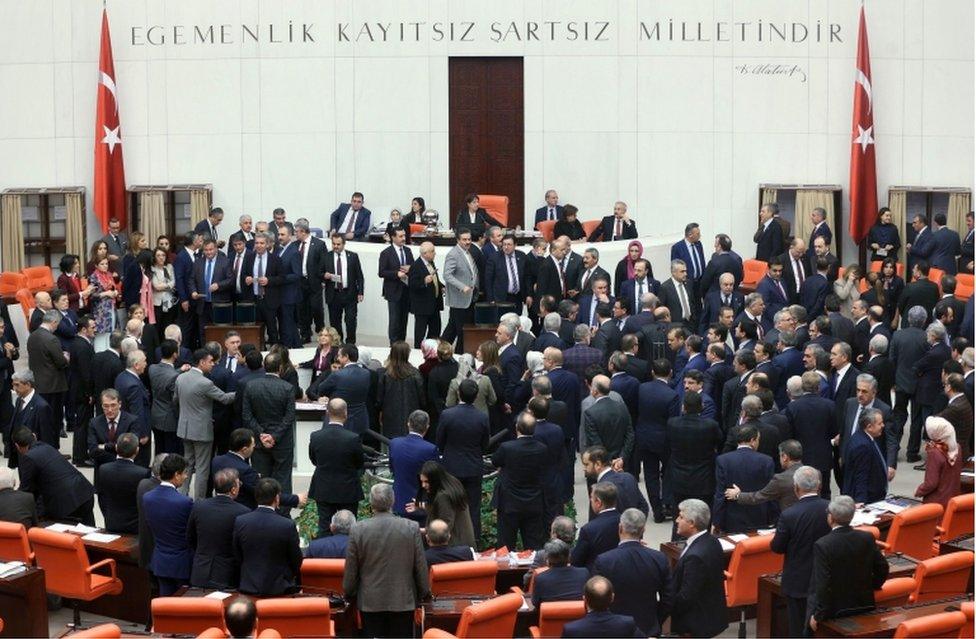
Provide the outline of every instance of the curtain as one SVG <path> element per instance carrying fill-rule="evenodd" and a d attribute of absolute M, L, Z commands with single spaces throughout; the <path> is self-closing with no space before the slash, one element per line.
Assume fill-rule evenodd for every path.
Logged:
<path fill-rule="evenodd" d="M 762 188 L 761 204 L 776 203 L 777 201 L 777 190 L 774 188 Z"/>
<path fill-rule="evenodd" d="M 65 197 L 66 215 L 66 253 L 79 256 L 83 261 L 87 259 L 87 252 L 85 242 L 85 221 L 83 213 L 83 193 L 67 193 Z"/>
<path fill-rule="evenodd" d="M 907 193 L 905 190 L 890 190 L 888 204 L 892 217 L 892 223 L 896 228 L 902 241 L 902 245 L 899 249 L 897 257 L 899 263 L 905 264 L 905 248 Z"/>
<path fill-rule="evenodd" d="M 833 228 L 834 204 L 833 192 L 825 190 L 810 190 L 798 189 L 796 195 L 794 221 L 794 236 L 803 239 L 808 242 L 813 226 L 810 216 L 814 208 L 823 208 L 826 212 L 826 223 L 831 226 L 832 236 L 830 247 L 831 253 L 836 254 L 837 235 L 842 229 Z"/>
<path fill-rule="evenodd" d="M 965 221 L 965 217 L 968 212 L 972 210 L 970 193 L 957 192 L 949 195 L 947 218 L 947 227 L 959 233 L 960 238 L 964 238 L 968 232 Z"/>
<path fill-rule="evenodd" d="M 5 271 L 19 271 L 25 267 L 25 252 L 23 226 L 21 214 L 22 199 L 20 195 L 3 195 L 0 204 L 0 210 L 2 238 L 0 242 L 0 260 Z"/>
<path fill-rule="evenodd" d="M 145 191 L 140 194 L 140 219 L 142 231 L 146 236 L 150 246 L 155 246 L 156 238 L 167 233 L 164 209 L 164 202 L 163 193 L 159 191 Z"/>
<path fill-rule="evenodd" d="M 193 190 L 190 197 L 191 211 L 191 225 L 194 226 L 208 217 L 210 209 L 210 192 L 206 190 Z"/>

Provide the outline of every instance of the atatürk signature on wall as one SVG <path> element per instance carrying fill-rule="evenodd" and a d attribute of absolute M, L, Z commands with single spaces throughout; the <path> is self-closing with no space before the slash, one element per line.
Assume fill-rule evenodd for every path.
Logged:
<path fill-rule="evenodd" d="M 746 75 L 759 76 L 775 76 L 797 80 L 802 83 L 807 82 L 807 74 L 805 69 L 798 64 L 788 63 L 757 63 L 755 64 L 738 64 L 734 68 L 738 75 L 742 76 Z"/>

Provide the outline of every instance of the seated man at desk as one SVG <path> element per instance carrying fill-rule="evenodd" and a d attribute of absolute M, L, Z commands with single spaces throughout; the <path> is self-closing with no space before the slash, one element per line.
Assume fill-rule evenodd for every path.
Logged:
<path fill-rule="evenodd" d="M 425 535 L 429 546 L 425 551 L 425 556 L 428 566 L 432 566 L 436 564 L 474 560 L 474 552 L 471 547 L 462 545 L 451 545 L 449 526 L 444 520 L 435 519 L 428 523 Z"/>
<path fill-rule="evenodd" d="M 5 467 L 0 467 L 0 521 L 23 524 L 26 529 L 37 524 L 36 506 L 34 496 L 30 493 L 15 489 L 17 478 L 15 470 Z"/>
<path fill-rule="evenodd" d="M 364 200 L 363 194 L 359 192 L 353 192 L 349 203 L 341 203 L 330 217 L 329 235 L 340 234 L 347 240 L 362 240 L 366 238 L 370 228 L 371 211 L 363 206 Z"/>
<path fill-rule="evenodd" d="M 77 521 L 88 526 L 94 526 L 94 487 L 58 450 L 43 442 L 38 442 L 30 429 L 23 427 L 13 433 L 12 440 L 20 457 L 19 467 L 20 489 L 34 495 L 41 510 L 40 515 L 45 519 Z"/>
<path fill-rule="evenodd" d="M 614 204 L 613 214 L 604 217 L 588 238 L 590 242 L 603 241 L 611 241 L 636 239 L 638 235 L 635 222 L 628 217 L 626 203 L 619 201 Z"/>

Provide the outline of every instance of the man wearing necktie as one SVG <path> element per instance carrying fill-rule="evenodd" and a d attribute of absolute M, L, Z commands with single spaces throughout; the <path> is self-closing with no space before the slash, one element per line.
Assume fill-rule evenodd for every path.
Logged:
<path fill-rule="evenodd" d="M 125 236 L 121 232 L 121 221 L 117 218 L 113 218 L 109 220 L 109 232 L 100 239 L 106 243 L 110 261 L 120 260 L 125 255 L 128 250 L 128 242 Z"/>
<path fill-rule="evenodd" d="M 965 221 L 967 229 L 960 247 L 959 267 L 958 269 L 960 273 L 974 273 L 974 213 L 971 211 L 965 215 Z"/>
<path fill-rule="evenodd" d="M 324 317 L 321 274 L 327 250 L 325 242 L 311 234 L 309 222 L 306 218 L 299 218 L 294 225 L 301 269 L 300 291 L 301 295 L 297 305 L 299 334 L 301 343 L 305 344 L 311 341 L 313 326 L 316 334 L 325 327 Z"/>
<path fill-rule="evenodd" d="M 207 219 L 201 221 L 195 226 L 194 231 L 200 234 L 204 240 L 212 240 L 217 243 L 217 249 L 223 249 L 226 242 L 218 240 L 217 232 L 217 228 L 222 221 L 224 213 L 221 207 L 215 207 L 210 210 Z"/>
<path fill-rule="evenodd" d="M 279 248 L 275 251 L 281 262 L 282 270 L 281 303 L 278 310 L 278 321 L 280 329 L 282 343 L 290 348 L 301 347 L 297 321 L 297 308 L 301 295 L 300 286 L 301 276 L 301 267 L 298 244 L 294 239 L 293 226 L 283 225 L 278 227 L 277 234 Z"/>
<path fill-rule="evenodd" d="M 535 213 L 535 227 L 537 230 L 539 222 L 548 221 L 558 221 L 563 218 L 564 207 L 558 204 L 559 197 L 555 190 L 551 189 L 545 192 L 544 198 L 546 203 L 545 206 L 538 208 Z"/>
<path fill-rule="evenodd" d="M 782 280 L 789 303 L 798 303 L 800 288 L 805 280 L 812 274 L 809 262 L 807 258 L 807 247 L 805 241 L 800 238 L 794 238 L 791 242 L 788 250 L 778 259 L 783 265 Z"/>
<path fill-rule="evenodd" d="M 515 240 L 513 236 L 505 236 L 502 241 L 502 248 L 487 259 L 485 279 L 487 301 L 498 303 L 509 303 L 514 305 L 512 312 L 521 315 L 522 307 L 525 297 L 525 254 L 515 249 Z"/>
<path fill-rule="evenodd" d="M 694 296 L 688 281 L 688 272 L 687 265 L 681 260 L 673 260 L 671 264 L 671 277 L 661 284 L 659 297 L 661 306 L 669 308 L 671 316 L 673 322 L 680 322 L 688 328 L 689 332 L 693 332 L 693 327 L 697 326 L 697 320 L 699 311 L 697 298 Z"/>
<path fill-rule="evenodd" d="M 244 242 L 247 250 L 253 250 L 254 242 L 253 221 L 250 215 L 245 214 L 240 216 L 239 221 L 239 229 L 229 236 L 231 245 L 239 238 Z"/>
<path fill-rule="evenodd" d="M 419 248 L 420 257 L 410 266 L 408 273 L 408 283 L 410 310 L 414 317 L 414 347 L 419 349 L 422 341 L 426 338 L 437 338 L 441 332 L 441 322 L 440 313 L 443 308 L 443 288 L 434 261 L 436 247 L 430 242 L 423 242 Z"/>
<path fill-rule="evenodd" d="M 845 453 L 842 493 L 851 497 L 857 503 L 871 503 L 884 499 L 888 490 L 888 464 L 877 442 L 885 427 L 882 411 L 875 408 L 869 408 L 861 411 L 858 423 L 858 430 L 851 435 Z"/>
<path fill-rule="evenodd" d="M 406 233 L 404 229 L 395 229 L 390 237 L 391 244 L 379 254 L 378 275 L 383 279 L 382 296 L 387 301 L 388 311 L 388 337 L 391 345 L 396 341 L 405 340 L 410 302 L 408 286 L 408 274 L 414 258 L 410 248 L 405 245 Z"/>
<path fill-rule="evenodd" d="M 693 222 L 686 225 L 684 232 L 684 238 L 671 246 L 671 260 L 682 260 L 688 268 L 688 282 L 694 296 L 699 298 L 697 285 L 704 272 L 706 262 L 703 247 L 700 240 L 701 234 L 699 224 Z"/>
<path fill-rule="evenodd" d="M 193 277 L 191 287 L 191 297 L 196 307 L 199 344 L 207 342 L 204 336 L 205 327 L 213 321 L 213 303 L 229 304 L 231 300 L 230 292 L 233 282 L 233 273 L 227 257 L 218 251 L 217 244 L 214 240 L 209 239 L 204 242 L 202 259 L 198 259 L 193 266 Z"/>
<path fill-rule="evenodd" d="M 363 301 L 365 282 L 358 255 L 346 249 L 346 241 L 344 236 L 336 234 L 332 236 L 331 241 L 333 250 L 326 255 L 324 271 L 321 278 L 325 283 L 325 297 L 329 312 L 329 324 L 339 332 L 340 340 L 349 343 L 355 343 L 358 314 L 358 304 Z M 343 318 L 346 326 L 343 332 Z"/>
<path fill-rule="evenodd" d="M 472 237 L 471 229 L 463 228 L 457 232 L 458 242 L 448 253 L 443 270 L 447 305 L 449 309 L 449 322 L 442 336 L 443 340 L 449 343 L 457 341 L 456 350 L 461 351 L 463 347 L 463 328 L 465 324 L 472 324 L 474 320 L 474 305 L 477 298 L 477 290 L 479 278 L 478 268 L 470 252 Z"/>
<path fill-rule="evenodd" d="M 242 290 L 242 301 L 254 303 L 256 319 L 263 324 L 267 333 L 267 344 L 274 344 L 279 342 L 277 311 L 281 299 L 280 286 L 282 281 L 280 260 L 268 249 L 273 243 L 273 237 L 268 233 L 256 233 L 255 238 L 255 250 L 246 254 L 242 268 L 244 279 Z"/>

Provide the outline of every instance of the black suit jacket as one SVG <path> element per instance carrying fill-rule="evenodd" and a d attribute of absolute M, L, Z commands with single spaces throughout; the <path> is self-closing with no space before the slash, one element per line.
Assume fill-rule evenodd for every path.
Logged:
<path fill-rule="evenodd" d="M 218 495 L 211 498 L 194 503 L 187 525 L 187 536 L 190 549 L 194 551 L 190 580 L 190 584 L 196 587 L 223 590 L 237 588 L 239 575 L 239 566 L 235 557 L 232 543 L 235 521 L 239 516 L 250 513 L 251 509 L 226 495 Z"/>
<path fill-rule="evenodd" d="M 466 478 L 482 476 L 482 456 L 487 449 L 490 431 L 488 417 L 472 405 L 460 404 L 446 409 L 441 413 L 436 434 L 436 445 L 442 453 L 442 463 L 447 471 L 456 477 Z"/>
<path fill-rule="evenodd" d="M 600 555 L 593 566 L 593 573 L 608 578 L 615 589 L 611 612 L 632 616 L 645 635 L 655 637 L 660 635 L 661 625 L 669 614 L 672 596 L 668 561 L 662 552 L 645 547 L 641 542 L 627 541 Z"/>
<path fill-rule="evenodd" d="M 36 505 L 34 495 L 23 490 L 5 489 L 0 491 L 0 521 L 23 524 L 26 528 L 37 525 Z"/>
<path fill-rule="evenodd" d="M 622 224 L 622 235 L 618 237 L 614 237 L 616 221 L 614 214 L 602 218 L 600 225 L 596 227 L 587 239 L 591 242 L 602 241 L 623 240 L 636 239 L 638 235 L 635 222 L 631 219 Z"/>
<path fill-rule="evenodd" d="M 149 566 L 154 548 L 154 538 L 142 507 L 142 499 L 145 494 L 159 486 L 161 481 L 157 478 L 151 476 L 139 482 L 137 489 L 136 500 L 138 515 L 138 528 L 139 564 L 140 568 L 145 568 Z"/>
<path fill-rule="evenodd" d="M 731 273 L 735 279 L 735 287 L 737 288 L 741 282 L 744 276 L 743 265 L 741 260 L 738 256 L 731 253 L 712 254 L 713 255 L 706 266 L 699 284 L 699 290 L 704 295 L 705 293 L 719 290 L 719 278 L 724 273 Z"/>
<path fill-rule="evenodd" d="M 797 275 L 794 271 L 793 257 L 786 251 L 779 257 L 783 260 L 784 266 L 782 276 L 783 284 L 791 304 L 799 303 L 799 295 L 797 287 Z M 804 279 L 817 272 L 815 270 L 811 271 L 811 267 L 806 253 L 799 259 L 804 275 Z"/>
<path fill-rule="evenodd" d="M 562 637 L 570 638 L 627 637 L 645 637 L 646 633 L 641 632 L 632 617 L 614 614 L 608 611 L 604 612 L 590 611 L 582 618 L 568 622 L 564 625 Z"/>
<path fill-rule="evenodd" d="M 694 294 L 692 286 L 686 281 L 684 286 L 690 312 L 690 316 L 686 319 L 682 319 L 682 312 L 681 301 L 676 286 L 676 282 L 670 278 L 661 283 L 659 294 L 660 306 L 665 306 L 669 308 L 673 322 L 678 322 L 686 326 L 690 332 L 694 332 L 694 328 L 698 326 L 698 316 L 700 312 L 700 303 Z"/>
<path fill-rule="evenodd" d="M 211 279 L 211 284 L 218 284 L 218 290 L 211 292 L 211 303 L 227 303 L 231 301 L 231 294 L 234 284 L 234 276 L 232 265 L 224 254 L 219 251 L 215 254 Z M 190 288 L 191 293 L 196 292 L 199 296 L 194 303 L 198 313 L 203 313 L 205 309 L 207 288 L 205 279 L 207 262 L 206 257 L 201 257 L 193 263 L 193 277 Z"/>
<path fill-rule="evenodd" d="M 507 300 L 508 292 L 510 285 L 511 274 L 509 266 L 509 257 L 505 255 L 503 251 L 497 250 L 486 259 L 485 272 L 485 289 L 487 301 L 503 302 Z M 525 270 L 527 262 L 525 254 L 521 251 L 515 250 L 513 254 L 515 262 L 517 291 L 516 296 L 523 301 L 526 295 L 525 279 Z"/>
<path fill-rule="evenodd" d="M 383 279 L 382 292 L 383 298 L 389 301 L 396 302 L 403 300 L 409 301 L 408 284 L 398 278 L 400 261 L 397 249 L 392 243 L 380 253 L 378 267 L 378 277 Z M 406 265 L 410 266 L 415 262 L 411 249 L 405 244 L 402 248 Z"/>
<path fill-rule="evenodd" d="M 96 491 L 105 522 L 106 531 L 116 533 L 139 534 L 139 518 L 137 504 L 137 491 L 139 483 L 150 476 L 149 469 L 128 460 L 117 459 L 100 465 L 96 478 Z"/>
<path fill-rule="evenodd" d="M 907 311 L 914 306 L 922 306 L 928 313 L 927 323 L 933 319 L 932 311 L 940 298 L 938 284 L 926 279 L 913 282 L 906 285 L 898 300 L 898 307 L 901 318 L 901 328 L 907 328 Z"/>
<path fill-rule="evenodd" d="M 634 426 L 627 406 L 608 398 L 597 400 L 584 412 L 582 417 L 585 441 L 586 446 L 600 445 L 607 449 L 612 460 L 619 457 L 629 458 L 633 449 L 634 437 Z"/>
<path fill-rule="evenodd" d="M 620 350 L 622 336 L 619 329 L 614 321 L 610 320 L 601 324 L 592 338 L 591 346 L 598 349 L 603 352 L 604 358 L 608 359 L 611 354 L 615 351 Z"/>
<path fill-rule="evenodd" d="M 483 208 L 478 207 L 475 217 L 475 221 L 471 223 L 467 207 L 464 207 L 458 214 L 455 220 L 454 229 L 457 234 L 462 230 L 470 230 L 472 235 L 472 240 L 478 240 L 484 233 L 488 227 L 493 226 L 505 227 L 500 222 L 496 220 Z"/>
<path fill-rule="evenodd" d="M 95 372 L 94 363 L 95 353 L 92 343 L 85 338 L 77 335 L 70 344 L 69 387 L 73 405 L 86 404 L 94 397 L 94 380 Z"/>
<path fill-rule="evenodd" d="M 444 563 L 451 563 L 461 561 L 468 561 L 473 560 L 472 548 L 466 546 L 442 546 L 430 547 L 425 550 L 425 556 L 428 566 Z"/>
<path fill-rule="evenodd" d="M 443 303 L 444 287 L 435 266 L 434 274 L 429 272 L 423 260 L 418 257 L 412 264 L 408 274 L 408 284 L 410 299 L 410 311 L 416 315 L 434 315 L 443 310 Z M 428 275 L 433 275 L 437 284 L 433 281 L 429 283 L 425 281 Z"/>
<path fill-rule="evenodd" d="M 342 262 L 343 268 L 347 269 L 344 274 L 347 284 L 346 288 L 352 291 L 356 295 L 364 295 L 365 282 L 360 260 L 357 254 L 348 250 L 343 250 L 343 258 Z M 334 299 L 339 285 L 331 280 L 324 280 L 325 273 L 336 274 L 335 251 L 329 251 L 325 256 L 320 277 L 324 284 L 326 303 L 331 303 Z"/>
<path fill-rule="evenodd" d="M 309 446 L 309 456 L 315 468 L 309 491 L 309 497 L 318 501 L 333 503 L 358 503 L 363 497 L 359 475 L 364 463 L 364 453 L 360 437 L 355 433 L 337 424 L 327 424 L 311 435 Z"/>
<path fill-rule="evenodd" d="M 616 508 L 608 510 L 601 511 L 580 529 L 579 536 L 571 551 L 571 564 L 578 567 L 585 567 L 593 573 L 593 566 L 598 556 L 616 547 L 619 543 L 619 531 L 620 513 Z"/>
<path fill-rule="evenodd" d="M 249 380 L 244 387 L 242 404 L 242 425 L 254 432 L 256 442 L 261 445 L 259 439 L 261 434 L 270 434 L 275 440 L 274 448 L 280 450 L 294 449 L 294 431 L 295 415 L 294 388 L 291 383 L 274 375 L 267 374 L 264 376 Z"/>
<path fill-rule="evenodd" d="M 725 499 L 724 491 L 736 484 L 743 492 L 755 492 L 764 488 L 774 474 L 774 465 L 771 459 L 762 453 L 743 447 L 721 455 L 716 460 L 716 485 L 712 513 L 712 525 L 727 533 L 742 533 L 767 526 L 770 519 L 770 503 L 754 506 L 747 506 Z"/>
<path fill-rule="evenodd" d="M 264 273 L 269 282 L 264 288 L 264 301 L 268 308 L 276 308 L 281 305 L 282 295 L 282 288 L 284 284 L 284 275 L 283 266 L 279 257 L 270 251 L 264 254 L 265 264 Z M 253 277 L 255 262 L 257 258 L 257 253 L 252 251 L 246 255 L 242 268 L 242 276 L 245 281 L 242 285 L 241 301 L 254 302 L 255 296 L 253 284 L 246 284 L 246 278 Z"/>
<path fill-rule="evenodd" d="M 23 406 L 19 413 L 15 411 L 11 420 L 10 427 L 7 432 L 9 438 L 21 427 L 30 429 L 38 440 L 53 446 L 57 446 L 59 442 L 59 431 L 54 419 L 52 408 L 39 392 L 35 391 L 30 401 Z"/>
<path fill-rule="evenodd" d="M 715 490 L 715 463 L 716 453 L 721 447 L 723 439 L 722 431 L 716 421 L 696 415 L 686 414 L 668 419 L 667 428 L 667 437 L 670 447 L 670 467 L 672 487 L 673 492 L 678 495 L 712 495 Z"/>
<path fill-rule="evenodd" d="M 492 456 L 492 464 L 501 469 L 495 487 L 495 499 L 499 513 L 542 513 L 545 505 L 540 469 L 545 466 L 548 458 L 548 450 L 543 443 L 530 437 L 519 437 L 513 440 L 503 442 Z"/>
<path fill-rule="evenodd" d="M 916 379 L 915 399 L 922 405 L 934 405 L 936 400 L 940 396 L 941 386 L 941 366 L 951 358 L 951 351 L 945 343 L 941 341 L 930 345 L 920 359 L 916 361 L 913 367 Z"/>
<path fill-rule="evenodd" d="M 87 441 L 88 453 L 97 466 L 112 461 L 116 458 L 114 442 L 109 442 L 108 431 L 108 421 L 104 415 L 98 415 L 91 420 L 87 433 Z M 116 430 L 116 441 L 121 434 L 131 432 L 140 437 L 140 426 L 134 416 L 121 410 L 117 419 Z M 103 449 L 98 447 L 104 445 Z"/>
<path fill-rule="evenodd" d="M 60 520 L 65 518 L 87 502 L 93 499 L 94 489 L 91 484 L 58 450 L 43 442 L 35 442 L 24 455 L 20 456 L 19 466 L 20 490 L 34 494 L 37 501 L 39 514 L 44 518 Z"/>
<path fill-rule="evenodd" d="M 830 532 L 826 514 L 828 501 L 815 495 L 804 497 L 782 512 L 777 523 L 776 532 L 771 542 L 771 548 L 774 552 L 785 555 L 782 576 L 782 589 L 784 595 L 796 598 L 803 598 L 807 597 L 813 560 L 813 546 L 816 541 Z"/>
<path fill-rule="evenodd" d="M 253 512 L 241 515 L 235 519 L 233 531 L 233 546 L 235 558 L 240 567 L 239 589 L 242 593 L 266 595 L 281 595 L 292 590 L 299 584 L 302 559 L 297 528 L 291 519 L 279 516 L 272 508 L 259 507 Z"/>
<path fill-rule="evenodd" d="M 249 233 L 251 239 L 247 239 L 243 231 L 240 228 L 230 235 L 228 245 L 232 246 L 234 241 L 239 239 L 244 240 L 245 244 L 246 250 L 253 250 L 254 242 L 254 235 L 253 231 Z M 233 251 L 229 249 L 228 253 L 232 253 Z M 232 255 L 228 256 L 232 259 Z"/>
<path fill-rule="evenodd" d="M 849 526 L 842 526 L 833 530 L 816 541 L 813 548 L 813 562 L 809 597 L 807 607 L 807 617 L 813 616 L 820 622 L 848 612 L 874 609 L 874 590 L 879 589 L 887 578 L 889 567 L 870 533 L 853 529 Z"/>
<path fill-rule="evenodd" d="M 677 561 L 673 575 L 673 586 L 674 594 L 671 613 L 671 633 L 684 634 L 696 637 L 714 637 L 728 627 L 726 601 L 724 589 L 724 573 L 726 562 L 723 550 L 718 540 L 706 532 L 694 540 Z"/>
<path fill-rule="evenodd" d="M 755 259 L 768 262 L 783 252 L 784 246 L 782 229 L 776 219 L 772 219 L 766 228 L 758 233 L 759 237 L 756 241 L 757 245 Z"/>

